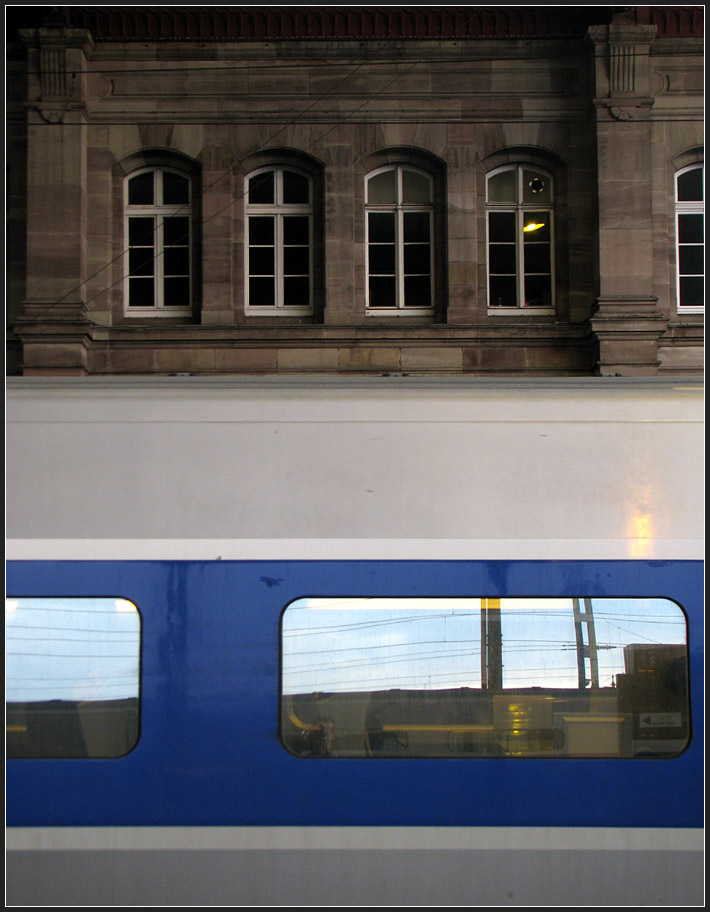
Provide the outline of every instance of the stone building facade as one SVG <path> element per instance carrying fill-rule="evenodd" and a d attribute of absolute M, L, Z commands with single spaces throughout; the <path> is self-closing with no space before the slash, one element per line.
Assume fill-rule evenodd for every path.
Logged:
<path fill-rule="evenodd" d="M 644 376 L 697 373 L 702 369 L 704 332 L 703 123 L 703 7 L 76 7 L 12 8 L 8 18 L 8 372 L 29 375 L 340 373 L 602 375 Z"/>

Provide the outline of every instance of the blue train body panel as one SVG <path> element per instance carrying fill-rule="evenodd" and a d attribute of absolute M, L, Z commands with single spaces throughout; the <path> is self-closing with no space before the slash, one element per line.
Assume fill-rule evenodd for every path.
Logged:
<path fill-rule="evenodd" d="M 10 826 L 310 826 L 433 826 L 698 827 L 703 825 L 703 564 L 693 561 L 118 561 L 13 561 L 7 567 L 8 596 L 113 596 L 131 600 L 139 609 L 142 623 L 140 739 L 131 753 L 118 759 L 8 760 L 7 819 Z M 688 748 L 674 759 L 304 759 L 291 755 L 279 741 L 280 665 L 280 619 L 285 606 L 301 596 L 412 596 L 665 597 L 682 605 L 688 621 L 692 733 Z"/>

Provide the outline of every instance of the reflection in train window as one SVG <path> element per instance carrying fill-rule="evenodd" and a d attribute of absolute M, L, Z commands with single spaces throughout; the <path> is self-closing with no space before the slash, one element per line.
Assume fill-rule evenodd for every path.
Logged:
<path fill-rule="evenodd" d="M 300 757 L 552 757 L 556 758 L 671 757 L 680 753 L 690 741 L 686 619 L 679 605 L 666 599 L 552 598 L 375 598 L 303 599 L 290 603 L 282 615 L 282 670 L 281 739 L 287 750 Z"/>
<path fill-rule="evenodd" d="M 108 598 L 7 598 L 6 604 L 6 756 L 16 758 L 112 758 L 127 754 L 136 745 L 139 729 L 139 684 L 140 618 L 136 605 L 124 599 Z"/>

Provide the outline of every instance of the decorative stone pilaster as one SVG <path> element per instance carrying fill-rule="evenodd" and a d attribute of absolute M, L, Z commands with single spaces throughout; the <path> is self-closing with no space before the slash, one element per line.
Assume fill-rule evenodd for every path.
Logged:
<path fill-rule="evenodd" d="M 27 102 L 28 109 L 37 111 L 45 123 L 62 124 L 68 111 L 84 110 L 86 91 L 86 62 L 93 55 L 93 41 L 89 32 L 81 29 L 64 28 L 60 23 L 47 22 L 44 28 L 21 30 L 20 34 L 28 49 L 29 67 L 28 71 Z"/>
<path fill-rule="evenodd" d="M 25 302 L 22 313 L 15 324 L 14 329 L 22 345 L 21 371 L 26 376 L 82 376 L 88 373 L 88 351 L 93 338 L 94 327 L 83 304 L 63 302 Z"/>
<path fill-rule="evenodd" d="M 591 26 L 588 32 L 595 49 L 596 96 L 593 102 L 599 111 L 617 120 L 634 120 L 646 118 L 653 103 L 650 86 L 650 67 L 649 63 L 650 47 L 657 30 L 655 25 L 636 24 L 621 13 L 616 15 L 609 26 Z"/>
<path fill-rule="evenodd" d="M 604 375 L 654 375 L 659 367 L 658 342 L 667 325 L 658 312 L 654 286 L 652 218 L 652 173 L 650 112 L 653 101 L 650 90 L 649 57 L 656 26 L 634 23 L 632 13 L 620 11 L 608 26 L 593 26 L 588 33 L 594 47 L 596 89 L 595 93 L 599 212 L 599 293 L 596 312 L 591 322 L 599 344 L 598 372 Z"/>
<path fill-rule="evenodd" d="M 86 214 L 87 172 L 86 63 L 94 48 L 90 33 L 83 30 L 65 28 L 60 19 L 47 21 L 42 28 L 22 30 L 20 34 L 28 48 L 27 121 L 27 199 L 26 296 L 15 328 L 23 346 L 22 364 L 24 373 L 53 373 L 80 374 L 86 372 L 86 348 L 91 326 L 85 307 L 87 219 Z"/>
<path fill-rule="evenodd" d="M 628 294 L 621 296 L 610 296 L 598 298 L 598 310 L 591 320 L 592 330 L 598 340 L 598 373 L 604 376 L 651 376 L 657 374 L 660 366 L 659 349 L 659 340 L 666 330 L 667 322 L 657 310 L 657 298 L 653 296 L 645 297 Z"/>

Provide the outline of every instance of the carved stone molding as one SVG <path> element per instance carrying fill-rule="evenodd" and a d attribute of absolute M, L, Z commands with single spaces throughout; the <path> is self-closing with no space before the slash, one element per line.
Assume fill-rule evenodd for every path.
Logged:
<path fill-rule="evenodd" d="M 34 87 L 30 89 L 29 98 L 39 104 L 41 116 L 49 123 L 60 123 L 61 119 L 52 108 L 51 102 L 74 102 L 82 100 L 82 78 L 85 73 L 85 63 L 93 55 L 93 41 L 90 34 L 82 29 L 52 28 L 20 29 L 20 36 L 25 44 L 35 56 L 36 75 L 34 79 Z"/>
<path fill-rule="evenodd" d="M 656 26 L 614 20 L 609 26 L 594 26 L 589 29 L 588 35 L 595 48 L 597 71 L 597 93 L 599 97 L 611 99 L 614 107 L 619 108 L 619 115 L 612 110 L 612 114 L 619 119 L 629 119 L 627 110 L 635 105 L 635 99 L 649 97 L 649 56 L 651 44 L 656 34 Z"/>
<path fill-rule="evenodd" d="M 599 114 L 607 113 L 610 117 L 620 121 L 628 121 L 632 120 L 639 121 L 648 119 L 650 115 L 650 110 L 654 103 L 655 98 L 635 96 L 624 97 L 618 96 L 613 98 L 594 98 L 594 104 Z"/>

